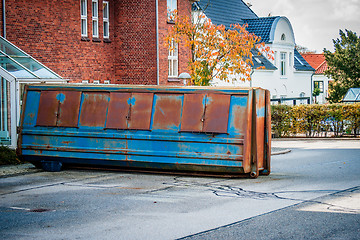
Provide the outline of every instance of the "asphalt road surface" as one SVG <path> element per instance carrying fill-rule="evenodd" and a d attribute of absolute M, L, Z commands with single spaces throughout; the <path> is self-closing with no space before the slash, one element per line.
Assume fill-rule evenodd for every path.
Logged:
<path fill-rule="evenodd" d="M 130 173 L 114 171 L 82 170 L 74 169 L 57 173 L 35 172 L 0 178 L 0 239 L 176 239 L 180 238 L 189 239 L 360 239 L 360 140 L 319 140 L 285 141 L 273 141 L 273 147 L 287 148 L 292 149 L 290 153 L 272 156 L 272 173 L 268 176 L 262 176 L 256 179 L 236 179 L 178 176 L 154 174 Z"/>

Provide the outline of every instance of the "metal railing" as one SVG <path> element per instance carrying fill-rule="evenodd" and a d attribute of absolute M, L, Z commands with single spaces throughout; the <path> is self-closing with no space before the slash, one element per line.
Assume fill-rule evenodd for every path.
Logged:
<path fill-rule="evenodd" d="M 310 97 L 298 97 L 296 98 L 274 98 L 269 101 L 273 102 L 277 102 L 279 104 L 285 103 L 287 101 L 292 101 L 293 105 L 297 105 L 297 100 L 302 101 L 306 100 L 306 104 L 310 104 Z"/>

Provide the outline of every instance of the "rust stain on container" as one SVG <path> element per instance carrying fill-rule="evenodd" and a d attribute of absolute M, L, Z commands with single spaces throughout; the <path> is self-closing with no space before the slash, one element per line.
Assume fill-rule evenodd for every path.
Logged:
<path fill-rule="evenodd" d="M 230 118 L 231 124 L 238 134 L 243 136 L 246 134 L 248 113 L 247 102 L 248 101 L 247 97 L 241 96 L 232 96 L 233 101 L 239 101 L 240 99 L 244 99 L 244 105 L 236 105 L 234 104 L 231 106 L 232 118 L 231 120 Z"/>
<path fill-rule="evenodd" d="M 81 96 L 81 92 L 69 91 L 63 91 L 57 95 L 58 100 L 59 98 L 59 94 L 63 94 L 64 98 L 63 99 L 59 101 L 60 106 L 59 107 L 59 111 L 57 123 L 57 126 L 64 127 L 76 127 L 78 123 L 79 112 Z"/>
<path fill-rule="evenodd" d="M 112 92 L 111 94 L 110 92 L 110 99 L 107 118 L 107 122 L 106 126 L 107 128 L 120 129 L 127 129 L 127 120 L 126 118 L 129 112 L 129 105 L 127 101 L 131 98 L 131 93 L 120 93 L 116 92 L 116 93 Z"/>
<path fill-rule="evenodd" d="M 203 124 L 204 118 L 205 98 L 205 94 L 184 94 L 183 113 L 182 112 L 181 125 L 181 131 L 200 132 L 202 131 Z"/>
<path fill-rule="evenodd" d="M 128 128 L 130 129 L 145 130 L 150 130 L 151 115 L 153 100 L 153 93 L 133 93 L 131 97 L 131 110 L 127 120 L 128 120 Z"/>
<path fill-rule="evenodd" d="M 56 96 L 60 93 L 57 91 L 42 91 L 40 97 L 39 107 L 37 120 L 36 125 L 41 126 L 56 126 L 58 111 L 59 106 L 59 102 L 56 98 Z"/>
<path fill-rule="evenodd" d="M 152 129 L 162 129 L 169 130 L 174 128 L 178 129 L 180 124 L 182 101 L 181 97 L 184 96 L 181 94 L 155 94 L 156 102 L 154 113 Z"/>
<path fill-rule="evenodd" d="M 81 126 L 96 127 L 104 127 L 105 123 L 107 107 L 108 107 L 109 95 L 109 93 L 99 92 L 83 92 L 83 101 L 81 109 L 80 117 L 80 121 L 79 121 Z"/>
<path fill-rule="evenodd" d="M 211 93 L 207 95 L 206 100 L 206 108 L 204 125 L 203 132 L 221 133 L 225 133 L 227 132 L 230 101 L 231 96 L 230 95 L 218 94 L 211 94 Z"/>

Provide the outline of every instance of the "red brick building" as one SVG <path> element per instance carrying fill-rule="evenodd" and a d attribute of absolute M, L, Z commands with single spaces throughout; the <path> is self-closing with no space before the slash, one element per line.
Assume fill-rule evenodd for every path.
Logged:
<path fill-rule="evenodd" d="M 82 0 L 30 0 L 5 0 L 5 16 L 2 10 L 1 29 L 2 36 L 6 35 L 8 40 L 50 68 L 64 78 L 74 82 L 88 81 L 90 83 L 96 82 L 103 83 L 140 84 L 180 84 L 175 76 L 182 72 L 187 72 L 187 62 L 190 55 L 188 50 L 180 45 L 176 57 L 173 53 L 169 58 L 169 52 L 164 45 L 164 39 L 168 28 L 173 25 L 168 22 L 167 13 L 168 8 L 172 9 L 177 8 L 179 14 L 191 14 L 191 1 L 187 0 Z M 169 64 L 173 65 L 169 71 Z"/>

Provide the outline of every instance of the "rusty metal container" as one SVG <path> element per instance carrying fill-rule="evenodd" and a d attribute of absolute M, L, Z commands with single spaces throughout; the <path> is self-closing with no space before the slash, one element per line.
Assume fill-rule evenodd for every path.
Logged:
<path fill-rule="evenodd" d="M 18 150 L 24 159 L 48 170 L 57 171 L 64 164 L 107 166 L 136 169 L 179 171 L 192 173 L 215 174 L 256 177 L 260 174 L 270 174 L 270 144 L 271 140 L 270 117 L 270 102 L 269 91 L 258 88 L 222 88 L 200 87 L 141 86 L 125 85 L 114 86 L 65 85 L 43 85 L 28 85 L 25 90 L 18 140 Z"/>

